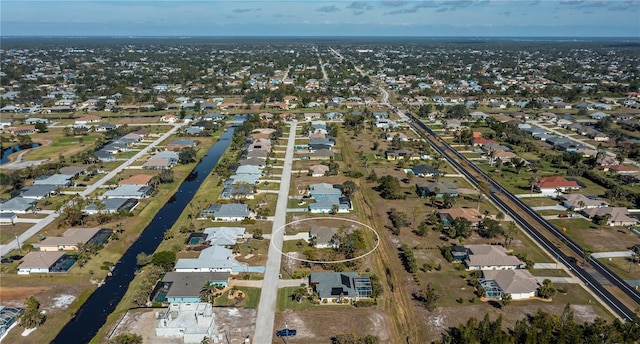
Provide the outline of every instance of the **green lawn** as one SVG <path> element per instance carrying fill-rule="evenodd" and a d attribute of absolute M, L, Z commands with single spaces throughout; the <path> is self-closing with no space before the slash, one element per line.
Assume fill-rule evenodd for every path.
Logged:
<path fill-rule="evenodd" d="M 291 294 L 299 287 L 287 287 L 278 289 L 277 307 L 277 311 L 281 312 L 288 309 L 293 310 L 301 310 L 310 309 L 318 306 L 313 304 L 311 301 L 305 298 L 300 302 L 293 300 Z M 351 307 L 349 306 L 337 306 L 340 307 Z"/>
<path fill-rule="evenodd" d="M 225 307 L 232 306 L 236 307 L 257 308 L 259 303 L 260 298 L 261 290 L 260 288 L 243 287 L 235 287 L 244 293 L 244 297 L 241 299 L 230 299 L 229 296 L 230 290 L 225 291 L 221 296 L 217 297 L 214 301 L 214 307 Z"/>

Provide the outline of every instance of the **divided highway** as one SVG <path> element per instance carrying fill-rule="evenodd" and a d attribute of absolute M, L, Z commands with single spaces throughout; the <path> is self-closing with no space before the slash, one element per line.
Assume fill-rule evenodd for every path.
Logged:
<path fill-rule="evenodd" d="M 580 279 L 617 313 L 622 318 L 630 322 L 636 319 L 633 311 L 627 307 L 602 286 L 600 282 L 585 270 L 578 266 L 577 261 L 571 259 L 566 255 L 547 238 L 540 233 L 534 226 L 524 218 L 527 217 L 533 220 L 563 242 L 580 257 L 584 256 L 582 248 L 554 227 L 487 175 L 481 169 L 470 162 L 461 154 L 445 142 L 440 140 L 434 140 L 437 135 L 412 114 L 406 113 L 412 120 L 411 124 L 418 129 L 426 132 L 425 137 L 436 151 L 444 157 L 477 188 L 481 182 L 469 171 L 469 167 L 481 178 L 488 182 L 488 197 L 499 206 L 537 241 L 543 247 L 577 275 Z M 589 259 L 595 270 L 630 297 L 635 302 L 640 304 L 640 294 L 628 284 L 596 259 Z M 514 209 L 499 196 L 503 196 L 518 207 Z M 449 155 L 445 151 L 452 153 L 458 160 Z M 468 167 L 462 166 L 458 161 L 464 162 Z"/>

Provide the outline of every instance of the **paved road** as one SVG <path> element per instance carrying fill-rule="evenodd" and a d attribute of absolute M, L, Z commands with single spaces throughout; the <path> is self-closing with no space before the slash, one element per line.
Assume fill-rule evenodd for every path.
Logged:
<path fill-rule="evenodd" d="M 263 280 L 243 280 L 231 279 L 229 282 L 229 286 L 240 286 L 258 288 L 262 288 L 263 284 Z M 297 287 L 303 284 L 308 284 L 309 280 L 307 279 L 280 279 L 278 282 L 278 288 L 293 287 Z"/>
<path fill-rule="evenodd" d="M 580 284 L 581 282 L 578 278 L 574 277 L 570 277 L 544 276 L 534 276 L 534 277 L 538 283 L 542 284 L 543 283 L 545 279 L 549 279 L 552 283 L 565 283 Z"/>
<path fill-rule="evenodd" d="M 184 125 L 183 123 L 174 125 L 174 127 L 122 164 L 106 175 L 94 184 L 89 186 L 83 191 L 78 194 L 82 197 L 86 197 L 107 182 L 116 176 L 120 172 L 126 168 L 151 149 L 166 139 Z M 19 242 L 23 243 L 28 239 L 37 233 L 56 219 L 60 215 L 59 212 L 53 212 L 23 233 L 19 237 Z M 0 255 L 4 256 L 12 250 L 17 248 L 18 245 L 15 239 L 4 245 L 0 245 Z"/>
<path fill-rule="evenodd" d="M 287 149 L 285 155 L 280 186 L 280 191 L 277 202 L 275 215 L 273 223 L 271 239 L 266 267 L 257 315 L 255 333 L 253 343 L 258 344 L 271 344 L 273 336 L 275 319 L 275 314 L 281 262 L 281 254 L 278 252 L 282 250 L 284 234 L 283 230 L 278 230 L 286 224 L 286 211 L 291 178 L 296 131 L 297 122 L 292 122 L 288 140 Z"/>

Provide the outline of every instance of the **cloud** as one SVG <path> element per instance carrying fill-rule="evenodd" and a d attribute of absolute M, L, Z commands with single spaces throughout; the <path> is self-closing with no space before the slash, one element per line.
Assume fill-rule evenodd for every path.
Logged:
<path fill-rule="evenodd" d="M 413 4 L 414 5 L 408 8 L 399 9 L 387 12 L 385 14 L 391 15 L 402 14 L 415 13 L 419 11 L 420 9 L 429 8 L 436 8 L 439 6 L 439 2 L 429 1 L 420 1 L 422 2 L 417 2 Z"/>
<path fill-rule="evenodd" d="M 355 11 L 354 10 L 353 15 L 361 15 L 365 13 L 365 11 L 357 10 L 359 11 Z"/>
<path fill-rule="evenodd" d="M 252 11 L 252 9 L 244 8 L 246 9 L 233 9 L 232 12 L 237 13 L 243 13 Z"/>
<path fill-rule="evenodd" d="M 402 0 L 385 0 L 387 1 L 382 1 L 382 6 L 389 7 L 402 7 L 407 5 L 408 3 L 408 1 Z"/>
<path fill-rule="evenodd" d="M 560 5 L 568 6 L 574 8 L 597 8 L 606 9 L 612 11 L 628 11 L 637 12 L 640 8 L 640 0 L 613 1 L 596 1 L 574 0 L 564 0 L 560 1 Z"/>
<path fill-rule="evenodd" d="M 351 9 L 360 11 L 371 10 L 373 9 L 373 6 L 370 4 L 364 1 L 355 1 L 346 6 L 347 9 Z"/>
<path fill-rule="evenodd" d="M 324 6 L 317 9 L 315 11 L 319 12 L 323 12 L 327 13 L 336 12 L 340 11 L 340 10 L 337 6 L 333 5 L 329 6 Z"/>

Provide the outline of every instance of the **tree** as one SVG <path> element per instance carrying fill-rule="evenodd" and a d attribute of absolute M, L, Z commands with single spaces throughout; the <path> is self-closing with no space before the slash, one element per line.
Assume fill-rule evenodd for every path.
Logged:
<path fill-rule="evenodd" d="M 301 303 L 304 298 L 308 296 L 308 291 L 306 287 L 301 286 L 301 287 L 296 288 L 292 293 L 291 296 L 291 298 L 299 303 Z"/>
<path fill-rule="evenodd" d="M 505 308 L 511 303 L 512 299 L 512 297 L 510 293 L 502 293 L 501 300 L 501 308 Z"/>
<path fill-rule="evenodd" d="M 141 252 L 137 255 L 136 256 L 136 262 L 138 266 L 144 266 L 149 264 L 152 260 L 152 256 L 145 253 L 145 252 Z"/>
<path fill-rule="evenodd" d="M 178 158 L 180 163 L 185 164 L 191 163 L 196 161 L 197 156 L 196 155 L 196 150 L 191 147 L 185 147 L 180 150 L 179 154 L 179 158 Z"/>
<path fill-rule="evenodd" d="M 463 217 L 456 217 L 453 221 L 450 228 L 454 230 L 450 233 L 453 234 L 452 238 L 460 238 L 458 237 L 468 238 L 472 234 L 471 223 L 470 221 Z"/>
<path fill-rule="evenodd" d="M 442 204 L 443 208 L 448 209 L 452 208 L 456 201 L 456 198 L 450 194 L 448 193 L 444 193 L 443 196 L 443 200 Z"/>
<path fill-rule="evenodd" d="M 172 251 L 160 251 L 153 254 L 151 262 L 155 265 L 161 267 L 166 271 L 168 271 L 172 269 L 175 263 L 176 259 L 176 253 Z"/>
<path fill-rule="evenodd" d="M 542 285 L 539 287 L 538 292 L 538 296 L 547 299 L 551 298 L 555 295 L 556 291 L 556 290 L 552 285 L 552 283 L 550 279 L 544 279 Z"/>
<path fill-rule="evenodd" d="M 215 284 L 207 282 L 205 282 L 200 291 L 200 298 L 201 302 L 209 302 L 213 303 L 215 297 L 215 293 L 219 290 L 223 289 L 223 286 L 219 284 Z"/>
<path fill-rule="evenodd" d="M 583 268 L 586 264 L 586 262 L 590 260 L 592 253 L 592 251 L 588 249 L 583 249 Z"/>
<path fill-rule="evenodd" d="M 435 310 L 437 303 L 441 300 L 442 296 L 435 289 L 432 284 L 433 283 L 428 283 L 426 287 L 420 290 L 414 294 L 414 298 L 420 302 L 427 310 L 431 311 Z"/>
<path fill-rule="evenodd" d="M 18 138 L 18 142 L 21 147 L 29 147 L 29 149 L 32 145 L 32 140 L 30 136 L 28 135 L 19 135 Z"/>
<path fill-rule="evenodd" d="M 35 125 L 35 129 L 42 133 L 44 133 L 48 131 L 48 128 L 46 123 L 42 122 L 37 122 Z"/>
<path fill-rule="evenodd" d="M 404 199 L 405 195 L 401 192 L 400 183 L 397 177 L 386 175 L 378 179 L 379 184 L 376 188 L 382 198 L 387 199 Z"/>
<path fill-rule="evenodd" d="M 129 333 L 130 334 L 121 334 L 117 336 L 116 336 L 109 340 L 109 344 L 142 344 L 143 342 L 143 338 L 141 335 Z"/>
<path fill-rule="evenodd" d="M 263 232 L 261 228 L 257 228 L 253 230 L 252 237 L 255 239 L 262 239 L 263 237 Z"/>
<path fill-rule="evenodd" d="M 342 184 L 343 190 L 344 195 L 350 197 L 355 191 L 357 187 L 355 183 L 351 180 L 347 180 L 349 181 L 346 181 Z"/>
<path fill-rule="evenodd" d="M 27 329 L 34 328 L 44 323 L 46 319 L 46 315 L 39 309 L 40 305 L 39 301 L 33 296 L 30 296 L 25 299 L 25 306 L 22 314 L 20 314 L 18 318 L 21 326 Z"/>

